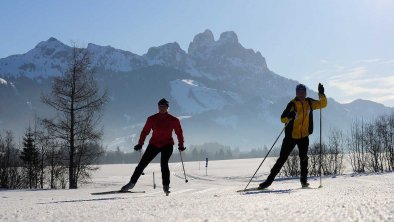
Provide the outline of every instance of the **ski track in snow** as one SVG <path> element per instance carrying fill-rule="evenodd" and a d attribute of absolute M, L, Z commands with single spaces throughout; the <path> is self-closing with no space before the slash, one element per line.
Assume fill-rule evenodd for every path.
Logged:
<path fill-rule="evenodd" d="M 136 164 L 110 165 L 105 165 L 93 175 L 93 183 L 80 186 L 79 190 L 0 190 L 0 221 L 181 221 L 394 221 L 394 173 L 350 175 L 348 166 L 347 174 L 334 177 L 323 177 L 323 188 L 317 189 L 301 189 L 299 179 L 280 179 L 274 182 L 269 189 L 262 192 L 237 193 L 236 190 L 243 189 L 261 160 L 257 159 L 240 160 L 209 161 L 208 176 L 205 176 L 205 164 L 196 162 L 186 162 L 185 167 L 189 182 L 185 182 L 181 163 L 171 163 L 171 194 L 166 197 L 162 190 L 160 167 L 158 163 L 150 164 L 145 170 L 146 175 L 140 177 L 139 181 L 134 190 L 138 191 L 145 190 L 147 193 L 121 194 L 114 194 L 99 196 L 93 196 L 89 193 L 116 190 L 128 181 Z M 269 159 L 259 172 L 261 177 L 253 181 L 249 187 L 256 187 L 259 181 L 264 179 L 273 161 Z M 312 188 L 317 188 L 319 184 L 319 178 L 313 177 L 309 180 Z M 153 189 L 152 177 L 152 172 L 155 172 L 157 189 Z"/>

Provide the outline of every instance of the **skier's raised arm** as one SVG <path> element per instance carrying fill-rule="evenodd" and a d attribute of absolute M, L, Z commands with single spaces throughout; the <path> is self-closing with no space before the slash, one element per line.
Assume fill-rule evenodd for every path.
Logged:
<path fill-rule="evenodd" d="M 312 104 L 312 109 L 314 110 L 322 108 L 325 108 L 327 105 L 327 99 L 324 93 L 324 86 L 320 83 L 319 82 L 318 88 L 319 96 L 319 100 L 310 100 L 312 101 L 311 106 Z"/>

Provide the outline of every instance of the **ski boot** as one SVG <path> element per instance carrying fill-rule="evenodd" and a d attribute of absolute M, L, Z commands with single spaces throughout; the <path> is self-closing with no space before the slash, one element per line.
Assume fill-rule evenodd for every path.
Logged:
<path fill-rule="evenodd" d="M 310 185 L 308 182 L 304 181 L 302 182 L 301 183 L 302 188 L 309 188 L 309 184 Z"/>
<path fill-rule="evenodd" d="M 168 185 L 163 185 L 163 190 L 167 197 L 170 193 L 169 188 L 169 186 Z"/>
<path fill-rule="evenodd" d="M 258 188 L 262 190 L 263 189 L 265 189 L 269 187 L 272 183 L 272 182 L 267 180 L 262 183 L 260 183 Z"/>
<path fill-rule="evenodd" d="M 120 192 L 126 192 L 130 189 L 131 189 L 136 185 L 133 183 L 129 182 L 129 183 L 125 185 L 121 188 Z"/>

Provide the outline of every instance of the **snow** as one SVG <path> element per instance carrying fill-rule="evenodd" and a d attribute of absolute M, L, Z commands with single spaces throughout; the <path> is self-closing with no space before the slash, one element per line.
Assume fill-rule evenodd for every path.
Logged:
<path fill-rule="evenodd" d="M 0 85 L 7 85 L 7 81 L 1 78 L 0 79 Z"/>
<path fill-rule="evenodd" d="M 186 85 L 194 86 L 198 86 L 198 83 L 196 81 L 188 79 L 184 79 L 186 80 L 181 80 L 182 82 L 188 84 Z"/>
<path fill-rule="evenodd" d="M 27 76 L 31 78 L 35 78 L 40 76 L 44 77 L 61 75 L 64 71 L 66 67 L 66 62 L 65 58 L 69 52 L 70 48 L 57 40 L 51 37 L 49 40 L 41 42 L 33 49 L 22 55 L 18 55 L 10 56 L 6 58 L 0 59 L 0 73 L 7 75 L 14 75 L 16 76 L 23 75 Z"/>
<path fill-rule="evenodd" d="M 0 191 L 0 221 L 181 221 L 360 221 L 394 221 L 394 173 L 370 174 L 353 175 L 347 174 L 340 176 L 323 178 L 323 188 L 317 189 L 300 189 L 299 179 L 280 179 L 275 181 L 267 191 L 260 193 L 239 194 L 234 191 L 243 189 L 260 162 L 260 159 L 209 161 L 208 176 L 205 176 L 205 162 L 186 162 L 185 166 L 189 182 L 185 184 L 181 162 L 170 163 L 172 193 L 167 197 L 162 193 L 160 167 L 158 163 L 150 164 L 145 170 L 145 176 L 141 176 L 139 181 L 134 190 L 145 190 L 144 194 L 115 194 L 99 196 L 93 196 L 89 193 L 116 190 L 126 183 L 136 164 L 114 165 L 104 165 L 99 171 L 95 173 L 91 184 L 84 185 L 77 190 L 22 190 Z M 258 174 L 259 178 L 251 183 L 250 187 L 255 186 L 264 179 L 273 163 L 272 157 L 264 164 Z M 319 178 L 310 178 L 311 187 L 315 188 L 319 186 Z M 152 188 L 152 175 L 155 171 L 157 189 Z M 178 161 L 179 155 L 174 152 L 173 159 Z"/>
<path fill-rule="evenodd" d="M 179 106 L 182 107 L 182 112 L 186 114 L 197 114 L 205 111 L 222 108 L 226 103 L 224 96 L 218 91 L 214 89 L 208 88 L 197 82 L 192 80 L 175 80 L 170 82 L 171 88 L 171 95 L 176 101 Z"/>
<path fill-rule="evenodd" d="M 89 43 L 87 49 L 91 54 L 92 64 L 98 67 L 102 67 L 106 70 L 109 70 L 117 72 L 125 72 L 133 70 L 138 66 L 138 63 L 142 63 L 143 59 L 139 56 L 132 53 L 114 48 L 110 46 L 101 46 Z"/>
<path fill-rule="evenodd" d="M 193 117 L 191 116 L 178 116 L 178 119 L 182 120 L 187 119 L 189 119 Z"/>
<path fill-rule="evenodd" d="M 68 46 L 53 38 L 50 38 L 49 40 L 41 42 L 33 49 L 22 55 L 15 55 L 0 59 L 0 72 L 5 75 L 17 76 L 22 75 L 32 78 L 42 77 L 57 76 L 61 75 L 67 69 L 67 58 L 71 53 L 71 47 Z M 118 72 L 124 72 L 133 70 L 140 67 L 144 62 L 144 58 L 135 54 L 108 46 L 100 46 L 89 43 L 87 48 L 91 54 L 91 60 L 92 64 L 103 69 Z"/>

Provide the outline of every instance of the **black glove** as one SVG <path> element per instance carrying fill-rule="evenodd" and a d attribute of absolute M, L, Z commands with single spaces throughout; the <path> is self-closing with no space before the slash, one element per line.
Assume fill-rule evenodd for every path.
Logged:
<path fill-rule="evenodd" d="M 178 150 L 182 152 L 187 149 L 185 148 L 187 147 L 181 146 L 180 146 L 179 145 Z"/>
<path fill-rule="evenodd" d="M 293 111 L 288 114 L 288 118 L 293 119 L 297 118 L 296 117 L 296 113 Z"/>
<path fill-rule="evenodd" d="M 320 83 L 319 82 L 318 89 L 319 94 L 324 94 L 324 88 L 322 84 Z"/>
<path fill-rule="evenodd" d="M 134 150 L 137 151 L 138 151 L 142 149 L 142 145 L 138 144 L 134 146 Z"/>

